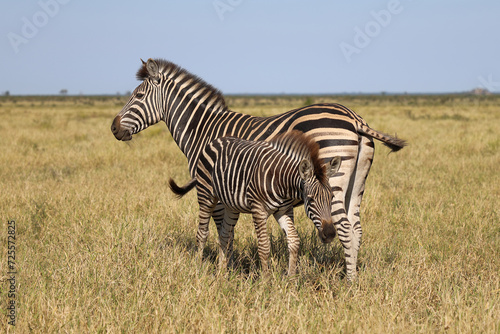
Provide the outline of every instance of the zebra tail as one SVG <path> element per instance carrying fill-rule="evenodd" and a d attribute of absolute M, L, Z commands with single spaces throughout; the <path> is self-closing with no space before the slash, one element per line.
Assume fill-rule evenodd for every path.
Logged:
<path fill-rule="evenodd" d="M 375 130 L 367 126 L 362 126 L 358 131 L 368 136 L 383 142 L 384 145 L 390 148 L 392 152 L 396 152 L 408 145 L 406 140 L 401 139 L 396 136 L 392 136 Z"/>
<path fill-rule="evenodd" d="M 169 181 L 169 186 L 173 193 L 177 195 L 178 199 L 182 197 L 194 188 L 197 184 L 197 179 L 195 178 L 189 181 L 186 185 L 182 186 L 178 186 L 172 178 L 170 178 Z"/>

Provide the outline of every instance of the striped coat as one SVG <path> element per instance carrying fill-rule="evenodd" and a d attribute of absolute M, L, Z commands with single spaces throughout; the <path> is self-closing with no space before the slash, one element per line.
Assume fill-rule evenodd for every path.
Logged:
<path fill-rule="evenodd" d="M 256 117 L 235 112 L 228 108 L 222 95 L 218 90 L 187 71 L 172 63 L 161 59 L 150 59 L 141 66 L 136 77 L 142 81 L 132 94 L 128 102 L 113 120 L 111 130 L 116 138 L 124 141 L 132 139 L 133 135 L 160 121 L 165 122 L 174 140 L 187 158 L 190 174 L 194 177 L 197 162 L 201 152 L 208 143 L 220 137 L 229 136 L 250 140 L 261 140 L 268 141 L 282 133 L 293 130 L 301 131 L 314 139 L 320 145 L 319 156 L 326 161 L 338 155 L 342 160 L 341 170 L 329 180 L 335 195 L 331 208 L 332 218 L 345 254 L 347 278 L 352 280 L 356 275 L 356 263 L 362 232 L 360 218 L 360 207 L 365 187 L 365 181 L 371 166 L 374 154 L 374 138 L 381 141 L 394 152 L 405 146 L 405 141 L 382 133 L 373 129 L 356 113 L 344 106 L 337 104 L 317 104 L 289 111 L 279 115 L 268 117 Z M 231 231 L 224 228 L 236 224 L 236 218 L 225 212 L 224 206 L 218 204 L 213 213 L 219 236 L 219 242 L 225 244 L 232 238 Z"/>
<path fill-rule="evenodd" d="M 270 248 L 266 225 L 267 218 L 273 214 L 287 236 L 290 255 L 289 260 L 289 275 L 295 274 L 299 243 L 299 239 L 293 223 L 293 207 L 304 202 L 306 213 L 318 230 L 318 234 L 323 242 L 331 242 L 336 235 L 330 211 L 333 193 L 328 181 L 338 170 L 342 161 L 338 156 L 325 165 L 319 158 L 319 145 L 299 131 L 294 131 L 277 136 L 269 142 L 244 140 L 233 137 L 225 137 L 217 139 L 208 144 L 202 152 L 196 166 L 195 177 L 187 185 L 180 187 L 170 178 L 170 188 L 181 197 L 196 186 L 200 211 L 197 239 L 201 253 L 208 237 L 208 223 L 215 207 L 220 200 L 224 206 L 226 211 L 235 216 L 241 213 L 248 213 L 252 215 L 257 234 L 259 255 L 263 270 L 267 271 L 267 264 Z M 225 266 L 225 259 L 230 258 L 228 244 L 220 244 L 221 265 Z"/>

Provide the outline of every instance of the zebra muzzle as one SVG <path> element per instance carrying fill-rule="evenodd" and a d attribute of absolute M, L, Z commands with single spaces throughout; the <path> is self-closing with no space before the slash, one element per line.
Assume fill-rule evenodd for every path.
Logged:
<path fill-rule="evenodd" d="M 322 242 L 325 243 L 331 243 L 335 237 L 336 235 L 336 231 L 333 222 L 329 221 L 322 221 L 322 227 L 321 231 L 317 231 L 319 232 L 319 236 Z"/>
<path fill-rule="evenodd" d="M 121 126 L 121 116 L 117 115 L 119 116 L 116 116 L 112 123 L 111 128 L 111 130 L 113 134 L 117 140 L 126 141 L 131 140 L 132 136 L 131 131 Z"/>

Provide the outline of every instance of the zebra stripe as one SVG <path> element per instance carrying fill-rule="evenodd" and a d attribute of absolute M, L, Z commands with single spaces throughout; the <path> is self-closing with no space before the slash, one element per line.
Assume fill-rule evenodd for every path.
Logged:
<path fill-rule="evenodd" d="M 161 120 L 165 122 L 174 140 L 187 158 L 191 177 L 195 176 L 196 165 L 201 152 L 206 145 L 218 137 L 230 136 L 250 140 L 270 140 L 279 134 L 293 130 L 301 131 L 314 139 L 320 145 L 320 157 L 326 161 L 336 156 L 343 158 L 340 173 L 329 179 L 336 198 L 340 200 L 332 203 L 332 213 L 344 208 L 344 213 L 334 214 L 333 218 L 341 242 L 345 250 L 347 279 L 353 279 L 356 275 L 356 262 L 362 234 L 359 211 L 367 176 L 373 160 L 374 152 L 373 138 L 381 141 L 393 151 L 397 151 L 406 145 L 405 141 L 374 130 L 358 115 L 348 108 L 338 104 L 317 104 L 289 111 L 282 114 L 269 117 L 256 117 L 235 112 L 229 110 L 221 93 L 215 88 L 171 62 L 159 59 L 150 59 L 141 66 L 136 77 L 143 82 L 135 89 L 127 103 L 114 119 L 110 129 L 118 140 L 131 140 L 133 135 Z M 220 206 L 214 210 L 213 216 L 219 235 L 219 242 L 225 243 L 229 242 L 223 239 L 227 232 L 221 230 L 225 215 L 224 208 Z M 226 222 L 225 226 L 234 225 L 234 221 Z"/>
<path fill-rule="evenodd" d="M 269 241 L 266 224 L 268 218 L 272 213 L 286 234 L 289 248 L 289 275 L 295 275 L 299 244 L 299 239 L 293 223 L 293 207 L 303 202 L 308 217 L 312 220 L 318 231 L 319 236 L 323 242 L 331 242 L 336 235 L 330 211 L 333 195 L 328 179 L 338 171 L 342 160 L 338 157 L 332 159 L 331 163 L 324 164 L 319 158 L 319 145 L 297 130 L 277 136 L 269 142 L 244 140 L 233 137 L 226 137 L 217 139 L 207 145 L 200 155 L 195 173 L 195 177 L 183 187 L 179 187 L 172 178 L 169 182 L 170 188 L 181 197 L 196 186 L 200 208 L 197 240 L 201 257 L 208 235 L 208 223 L 218 202 L 222 202 L 228 214 L 234 222 L 231 226 L 223 227 L 223 231 L 230 231 L 228 238 L 232 239 L 234 226 L 240 213 L 251 213 L 257 234 L 259 258 L 264 272 L 268 271 Z M 226 266 L 226 259 L 230 258 L 232 250 L 229 243 L 220 243 L 220 252 L 221 266 Z"/>

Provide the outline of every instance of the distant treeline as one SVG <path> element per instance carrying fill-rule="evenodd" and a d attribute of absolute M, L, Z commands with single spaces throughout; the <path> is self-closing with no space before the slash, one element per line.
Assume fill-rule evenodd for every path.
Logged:
<path fill-rule="evenodd" d="M 230 108 L 237 108 L 238 106 L 295 105 L 298 107 L 318 103 L 339 103 L 347 106 L 358 105 L 418 105 L 475 104 L 500 104 L 500 94 L 480 95 L 476 95 L 472 93 L 457 93 L 453 94 L 317 94 L 295 94 L 264 94 L 260 95 L 232 94 L 225 95 L 226 101 Z M 58 102 L 83 104 L 96 103 L 102 103 L 125 104 L 130 96 L 104 95 L 69 95 L 65 96 L 59 95 L 12 95 L 8 96 L 0 96 L 0 103 L 39 103 Z"/>

